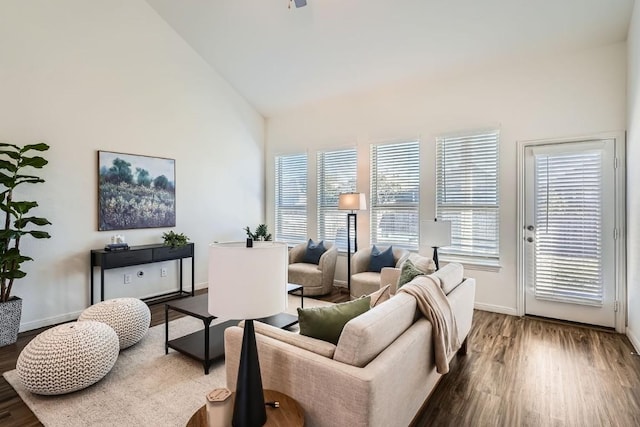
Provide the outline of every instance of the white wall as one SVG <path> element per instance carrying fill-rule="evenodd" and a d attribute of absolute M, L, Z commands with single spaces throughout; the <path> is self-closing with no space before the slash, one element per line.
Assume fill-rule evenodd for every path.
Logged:
<path fill-rule="evenodd" d="M 627 40 L 628 52 L 627 131 L 627 240 L 627 261 L 628 305 L 629 309 L 627 334 L 637 350 L 640 351 L 640 293 L 640 225 L 637 221 L 640 217 L 640 199 L 638 195 L 638 189 L 640 185 L 640 170 L 637 166 L 640 161 L 640 27 L 640 3 L 636 1 Z"/>
<path fill-rule="evenodd" d="M 421 204 L 421 215 L 424 220 L 433 217 L 435 197 L 435 136 L 446 133 L 491 128 L 500 128 L 500 183 L 501 211 L 500 239 L 502 268 L 497 272 L 468 270 L 467 274 L 477 279 L 477 306 L 485 309 L 516 314 L 516 141 L 577 136 L 625 128 L 626 46 L 622 43 L 587 51 L 544 58 L 514 58 L 508 62 L 479 66 L 434 78 L 421 77 L 371 91 L 337 99 L 327 100 L 305 108 L 280 114 L 267 120 L 267 214 L 269 223 L 273 225 L 273 157 L 275 153 L 308 150 L 311 155 L 320 148 L 358 145 L 359 155 L 358 190 L 369 193 L 369 177 L 368 155 L 370 143 L 415 138 L 421 138 L 423 165 Z M 359 214 L 359 245 L 368 246 L 368 215 Z M 315 209 L 315 193 L 312 187 L 309 202 L 312 214 Z M 311 217 L 309 235 L 315 236 L 315 219 Z M 315 186 L 314 175 L 310 168 L 310 179 Z"/>
<path fill-rule="evenodd" d="M 74 318 L 89 302 L 89 250 L 103 246 L 115 232 L 97 232 L 97 149 L 172 158 L 176 160 L 177 216 L 176 232 L 184 232 L 195 243 L 196 257 L 195 282 L 201 285 L 207 280 L 207 244 L 215 240 L 244 239 L 243 227 L 263 222 L 264 178 L 264 119 L 250 106 L 214 71 L 142 0 L 29 0 L 3 0 L 0 4 L 0 141 L 22 144 L 42 140 L 52 146 L 46 156 L 51 162 L 42 172 L 47 182 L 20 192 L 22 197 L 40 202 L 38 213 L 54 223 L 47 229 L 53 237 L 48 240 L 24 241 L 23 249 L 36 260 L 24 265 L 29 275 L 15 284 L 15 294 L 23 298 L 22 331 Z M 176 287 L 176 262 L 168 262 L 169 277 L 160 279 L 160 264 L 112 271 L 107 275 L 107 297 L 126 295 L 143 296 Z M 160 243 L 164 229 L 122 230 L 130 244 Z M 133 284 L 124 287 L 122 278 L 125 272 L 133 273 Z M 142 281 L 134 275 L 139 269 L 146 272 Z"/>

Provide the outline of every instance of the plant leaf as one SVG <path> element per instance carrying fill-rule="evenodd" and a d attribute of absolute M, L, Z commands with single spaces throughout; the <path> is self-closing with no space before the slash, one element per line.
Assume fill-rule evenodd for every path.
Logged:
<path fill-rule="evenodd" d="M 31 150 L 42 151 L 40 152 L 44 151 L 49 150 L 50 146 L 44 143 L 38 143 L 34 144 L 28 144 L 23 147 L 19 152 L 24 153 Z"/>
<path fill-rule="evenodd" d="M 8 170 L 12 172 L 16 172 L 17 170 L 17 166 L 11 162 L 6 160 L 0 160 L 0 168 L 3 169 Z"/>
<path fill-rule="evenodd" d="M 12 208 L 17 212 L 20 214 L 24 214 L 26 213 L 33 208 L 38 206 L 38 202 L 26 201 L 15 201 L 11 203 L 11 208 Z"/>
<path fill-rule="evenodd" d="M 22 157 L 22 158 L 19 163 L 19 167 L 26 167 L 28 166 L 36 168 L 41 168 L 48 164 L 48 161 L 42 157 L 38 156 L 33 156 L 35 157 Z"/>
<path fill-rule="evenodd" d="M 34 231 L 25 231 L 24 234 L 29 234 L 33 237 L 37 239 L 49 238 L 51 237 L 49 233 L 47 232 L 42 231 L 38 231 L 32 230 Z"/>
<path fill-rule="evenodd" d="M 37 217 L 24 217 L 20 219 L 19 219 L 14 222 L 15 227 L 19 229 L 21 229 L 31 223 L 32 224 L 39 226 L 49 225 L 52 223 L 47 220 L 48 219 Z"/>

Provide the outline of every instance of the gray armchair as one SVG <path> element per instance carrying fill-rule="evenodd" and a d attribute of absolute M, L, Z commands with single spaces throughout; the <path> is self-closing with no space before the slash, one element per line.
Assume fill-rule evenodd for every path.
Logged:
<path fill-rule="evenodd" d="M 357 250 L 351 259 L 351 298 L 355 298 L 372 293 L 379 289 L 381 285 L 381 273 L 368 271 L 371 255 L 372 247 Z M 410 252 L 406 249 L 393 247 L 393 254 L 395 263 L 395 267 L 399 268 L 404 261 L 409 257 Z M 388 247 L 379 247 L 380 251 L 385 251 Z"/>
<path fill-rule="evenodd" d="M 302 243 L 295 246 L 289 251 L 288 282 L 304 286 L 304 296 L 324 295 L 331 292 L 333 288 L 336 262 L 338 253 L 336 248 L 332 242 L 324 241 L 324 245 L 327 250 L 321 256 L 318 265 L 303 262 L 306 249 L 308 243 Z"/>

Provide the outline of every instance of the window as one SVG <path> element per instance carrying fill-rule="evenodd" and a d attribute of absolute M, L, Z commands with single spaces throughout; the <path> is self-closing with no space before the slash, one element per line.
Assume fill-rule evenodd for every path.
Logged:
<path fill-rule="evenodd" d="M 275 162 L 275 240 L 292 243 L 298 243 L 306 241 L 307 233 L 307 154 L 294 154 L 288 155 L 276 156 Z"/>
<path fill-rule="evenodd" d="M 372 244 L 392 245 L 414 250 L 418 249 L 419 223 L 419 141 L 401 143 L 372 145 L 371 150 L 371 240 Z"/>
<path fill-rule="evenodd" d="M 498 149 L 499 135 L 498 130 L 464 136 L 437 138 L 436 173 L 436 215 L 439 220 L 447 220 L 452 222 L 451 246 L 438 251 L 445 259 L 457 259 L 498 266 L 499 256 L 499 202 L 498 179 Z"/>
<path fill-rule="evenodd" d="M 338 249 L 346 250 L 347 246 L 346 233 L 346 211 L 338 211 L 338 204 L 339 194 L 349 192 L 355 192 L 356 187 L 357 157 L 356 148 L 335 151 L 319 152 L 317 159 L 318 187 L 318 238 L 334 241 Z"/>

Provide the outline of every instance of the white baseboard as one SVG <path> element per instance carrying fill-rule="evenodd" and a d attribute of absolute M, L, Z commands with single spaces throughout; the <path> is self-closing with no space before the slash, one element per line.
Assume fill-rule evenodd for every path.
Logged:
<path fill-rule="evenodd" d="M 626 329 L 626 334 L 629 339 L 634 347 L 637 353 L 640 353 L 640 340 L 636 334 L 628 327 Z"/>
<path fill-rule="evenodd" d="M 81 311 L 72 312 L 51 317 L 32 321 L 23 323 L 21 323 L 20 327 L 19 332 L 22 332 L 63 323 L 76 320 L 79 317 L 83 310 L 79 310 Z M 207 281 L 202 283 L 198 283 L 194 285 L 194 289 L 197 290 L 206 289 L 208 286 Z"/>
<path fill-rule="evenodd" d="M 513 316 L 517 316 L 517 310 L 514 308 L 503 306 L 489 304 L 474 302 L 474 308 L 478 310 L 499 313 Z"/>
<path fill-rule="evenodd" d="M 54 325 L 76 320 L 79 316 L 83 310 L 73 312 L 51 317 L 43 319 L 34 320 L 29 322 L 21 323 L 20 327 L 19 332 L 22 332 L 40 328 Z"/>

